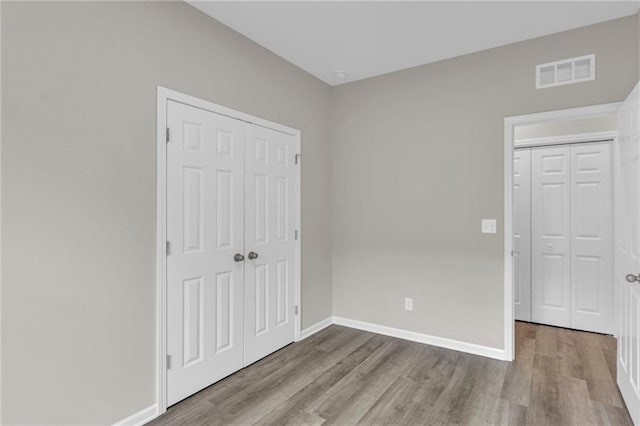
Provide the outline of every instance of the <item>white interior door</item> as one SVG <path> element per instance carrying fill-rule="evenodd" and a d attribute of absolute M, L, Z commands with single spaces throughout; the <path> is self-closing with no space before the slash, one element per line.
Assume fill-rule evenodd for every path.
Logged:
<path fill-rule="evenodd" d="M 614 305 L 613 268 L 612 195 L 610 142 L 571 145 L 571 259 L 571 328 L 610 334 L 614 333 Z"/>
<path fill-rule="evenodd" d="M 295 224 L 297 199 L 295 191 L 295 169 L 296 141 L 293 136 L 259 126 L 246 124 L 246 216 L 245 227 L 247 259 L 245 263 L 245 365 L 250 364 L 294 341 L 295 335 L 295 284 L 296 277 Z"/>
<path fill-rule="evenodd" d="M 515 149 L 514 155 L 513 180 L 513 227 L 514 239 L 513 243 L 514 251 L 513 259 L 514 271 L 514 311 L 516 320 L 531 321 L 531 197 L 530 148 Z"/>
<path fill-rule="evenodd" d="M 640 211 L 639 207 L 640 197 L 640 87 L 636 86 L 621 108 L 618 115 L 618 142 L 615 150 L 614 161 L 616 172 L 616 235 L 615 262 L 616 310 L 618 314 L 617 382 L 631 416 L 635 424 L 640 424 L 640 285 L 637 279 L 640 272 Z M 629 282 L 625 279 L 628 274 Z"/>
<path fill-rule="evenodd" d="M 172 358 L 167 373 L 167 399 L 169 406 L 243 367 L 243 262 L 234 262 L 234 254 L 243 253 L 244 237 L 244 122 L 176 102 L 168 101 L 167 121 L 172 140 L 167 144 L 167 238 L 171 245 L 167 258 L 167 353 Z"/>
<path fill-rule="evenodd" d="M 566 327 L 571 327 L 570 272 L 571 267 L 570 250 L 571 240 L 570 217 L 571 213 L 570 202 L 570 146 L 532 148 L 531 153 L 532 209 L 532 273 L 531 277 L 532 295 L 532 321 L 542 323 Z"/>

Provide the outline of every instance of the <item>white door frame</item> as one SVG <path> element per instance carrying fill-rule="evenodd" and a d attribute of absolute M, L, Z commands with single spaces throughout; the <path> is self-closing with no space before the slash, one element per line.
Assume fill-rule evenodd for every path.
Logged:
<path fill-rule="evenodd" d="M 156 285 L 156 390 L 157 416 L 167 411 L 167 382 L 166 359 L 167 355 L 166 340 L 166 308 L 167 304 L 166 285 L 166 175 L 167 102 L 171 100 L 206 110 L 294 136 L 297 155 L 301 154 L 301 134 L 300 130 L 295 129 L 228 108 L 205 100 L 159 86 L 157 90 L 157 120 L 156 185 L 157 189 L 156 200 L 156 254 L 157 258 Z M 296 167 L 294 189 L 298 199 L 296 210 L 295 226 L 298 231 L 298 237 L 296 241 L 295 278 L 295 303 L 299 308 L 295 320 L 295 341 L 300 340 L 302 308 L 301 301 L 301 200 L 300 172 L 301 167 Z"/>
<path fill-rule="evenodd" d="M 513 244 L 512 240 L 513 228 L 512 216 L 513 206 L 513 175 L 514 130 L 516 126 L 536 124 L 545 122 L 584 118 L 617 113 L 622 102 L 597 105 L 508 117 L 504 118 L 504 351 L 506 361 L 515 359 L 515 334 L 513 299 L 513 260 L 512 256 Z"/>

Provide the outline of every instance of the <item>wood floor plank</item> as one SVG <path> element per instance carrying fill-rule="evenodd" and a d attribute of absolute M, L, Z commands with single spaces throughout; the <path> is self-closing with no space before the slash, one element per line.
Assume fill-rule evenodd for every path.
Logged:
<path fill-rule="evenodd" d="M 602 403 L 620 408 L 626 408 L 618 387 L 612 379 L 595 380 L 589 379 L 586 381 L 590 397 L 592 400 L 602 402 Z"/>
<path fill-rule="evenodd" d="M 405 376 L 421 383 L 431 383 L 438 382 L 446 383 L 453 373 L 459 358 L 462 354 L 458 352 L 431 346 L 425 346 L 423 359 L 418 363 L 410 366 Z"/>
<path fill-rule="evenodd" d="M 469 425 L 489 425 L 496 424 L 497 420 L 500 416 L 500 412 L 503 407 L 501 396 L 505 376 L 507 369 L 507 363 L 502 362 L 489 359 L 485 359 L 481 367 L 481 372 L 477 378 L 463 410 L 462 423 Z"/>
<path fill-rule="evenodd" d="M 292 413 L 286 418 L 282 422 L 272 423 L 274 424 L 288 426 L 318 426 L 324 424 L 325 420 L 314 414 L 304 411 L 299 410 Z"/>
<path fill-rule="evenodd" d="M 526 413 L 527 407 L 521 405 L 507 400 L 499 400 L 499 407 L 497 411 L 496 420 L 494 424 L 504 426 L 518 426 L 526 424 Z"/>
<path fill-rule="evenodd" d="M 583 369 L 584 379 L 597 380 L 612 380 L 613 378 L 606 360 L 605 359 L 605 354 L 600 346 L 593 346 L 587 343 L 591 340 L 589 339 L 585 339 L 581 341 L 580 345 L 579 355 L 582 361 Z"/>
<path fill-rule="evenodd" d="M 622 408 L 603 403 L 596 401 L 592 401 L 593 404 L 598 415 L 599 424 L 615 426 L 620 425 L 634 425 L 626 408 L 627 407 Z"/>
<path fill-rule="evenodd" d="M 352 395 L 346 407 L 340 411 L 338 415 L 328 419 L 327 423 L 340 425 L 347 424 L 355 424 L 362 419 L 377 401 L 385 394 L 395 381 L 405 373 L 409 367 L 419 361 L 418 358 L 423 352 L 423 348 L 410 342 L 395 339 L 399 344 L 399 349 L 389 358 L 379 375 L 367 375 L 363 385 L 364 390 Z"/>
<path fill-rule="evenodd" d="M 535 349 L 535 353 L 552 357 L 556 356 L 557 352 L 557 328 L 548 326 L 540 326 L 536 328 L 536 335 L 535 339 L 536 343 Z"/>
<path fill-rule="evenodd" d="M 481 374 L 485 358 L 466 354 L 463 354 L 459 359 L 455 369 L 447 384 L 433 406 L 433 408 L 428 414 L 428 423 L 433 424 L 462 424 L 464 419 L 464 409 L 467 404 L 478 379 Z"/>
<path fill-rule="evenodd" d="M 284 424 L 290 419 L 296 417 L 298 412 L 303 411 L 308 412 L 308 407 L 329 389 L 325 386 L 321 385 L 314 381 L 303 388 L 288 399 L 284 403 L 277 406 L 270 410 L 254 424 L 261 425 Z M 320 417 L 314 415 L 314 417 Z"/>
<path fill-rule="evenodd" d="M 398 377 L 360 420 L 358 424 L 365 425 L 388 424 L 402 424 L 404 417 L 407 413 L 407 408 L 420 387 L 420 383 L 414 380 L 403 377 Z"/>
<path fill-rule="evenodd" d="M 515 335 L 516 333 L 516 339 L 520 340 L 521 339 L 536 339 L 536 332 L 538 325 L 533 323 L 525 322 L 516 322 Z"/>
<path fill-rule="evenodd" d="M 386 342 L 385 336 L 376 336 L 372 334 L 363 334 L 351 342 L 362 343 L 342 359 L 336 362 L 315 378 L 303 388 L 291 397 L 283 404 L 270 412 L 258 421 L 258 424 L 281 424 L 281 419 L 287 417 L 291 412 L 301 410 L 309 411 L 312 407 L 325 393 L 329 389 L 342 379 Z M 327 359 L 338 358 L 338 352 L 334 351 Z"/>
<path fill-rule="evenodd" d="M 393 381 L 393 376 L 400 376 L 394 371 L 393 358 L 398 354 L 402 354 L 409 344 L 408 342 L 392 339 L 382 346 L 355 368 L 327 392 L 324 398 L 319 399 L 319 404 L 311 411 L 331 422 L 337 422 L 341 420 L 350 424 L 356 423 L 360 418 Z"/>
<path fill-rule="evenodd" d="M 584 370 L 582 360 L 580 356 L 580 345 L 579 336 L 575 331 L 564 329 L 558 329 L 558 350 L 559 372 L 563 375 L 579 379 L 584 379 Z"/>
<path fill-rule="evenodd" d="M 579 426 L 595 425 L 599 424 L 599 418 L 590 399 L 585 380 L 559 375 L 559 389 L 560 405 L 562 408 L 561 412 L 563 424 Z"/>
<path fill-rule="evenodd" d="M 603 351 L 609 370 L 610 376 L 615 379 L 617 367 L 616 364 L 616 357 L 617 351 L 614 345 L 614 349 L 612 350 L 607 346 Z M 611 340 L 615 342 L 615 339 L 611 338 L 606 340 Z"/>
<path fill-rule="evenodd" d="M 434 411 L 434 406 L 444 391 L 447 387 L 459 361 L 465 355 L 458 352 L 434 347 L 427 347 L 425 351 L 425 358 L 422 362 L 410 367 L 409 372 L 404 375 L 414 380 L 418 381 L 420 385 L 415 394 L 404 408 L 405 412 L 402 421 L 398 424 L 420 424 L 427 423 L 431 413 Z"/>
<path fill-rule="evenodd" d="M 534 363 L 532 381 L 531 399 L 526 414 L 526 423 L 529 425 L 562 425 L 562 420 L 561 410 L 559 402 L 558 371 L 556 358 L 539 353 L 536 353 L 534 357 Z"/>
<path fill-rule="evenodd" d="M 501 398 L 520 405 L 528 406 L 530 401 L 534 358 L 536 345 L 536 340 L 528 338 L 523 338 L 516 343 L 516 359 L 511 363 L 507 367 L 501 393 Z"/>
<path fill-rule="evenodd" d="M 222 424 L 253 424 L 263 417 L 264 413 L 282 404 L 336 363 L 376 335 L 369 333 L 364 333 L 345 341 L 341 347 L 330 353 L 320 350 L 309 350 L 300 362 L 293 362 L 261 380 L 243 388 L 243 391 L 235 394 L 230 398 L 231 404 L 227 401 L 223 404 L 217 403 L 216 405 L 224 414 L 216 419 Z"/>
<path fill-rule="evenodd" d="M 534 324 L 517 322 L 516 327 L 516 361 L 509 363 L 338 326 L 331 326 L 298 343 L 292 344 L 171 407 L 164 415 L 152 421 L 150 425 L 332 425 L 504 425 L 632 425 L 631 421 L 615 382 L 615 341 L 612 337 Z"/>
<path fill-rule="evenodd" d="M 345 358 L 339 361 L 319 377 L 316 380 L 317 383 L 330 387 L 334 386 L 338 382 L 343 379 L 357 367 L 388 341 L 384 336 L 376 336 L 368 340 Z"/>

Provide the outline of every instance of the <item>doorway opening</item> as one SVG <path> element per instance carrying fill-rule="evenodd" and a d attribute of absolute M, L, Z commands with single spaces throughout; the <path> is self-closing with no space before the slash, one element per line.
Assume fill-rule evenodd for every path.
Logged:
<path fill-rule="evenodd" d="M 613 212 L 613 148 L 617 135 L 617 114 L 620 104 L 614 103 L 505 118 L 505 343 L 505 354 L 515 360 L 515 320 L 611 334 L 615 333 L 613 258 L 614 253 Z"/>

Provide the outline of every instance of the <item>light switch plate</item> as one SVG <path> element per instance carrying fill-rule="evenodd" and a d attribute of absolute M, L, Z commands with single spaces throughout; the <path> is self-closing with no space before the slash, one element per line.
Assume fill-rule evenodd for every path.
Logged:
<path fill-rule="evenodd" d="M 484 233 L 488 233 L 495 234 L 496 232 L 496 220 L 494 219 L 482 219 L 481 222 L 481 232 Z"/>
<path fill-rule="evenodd" d="M 413 309 L 413 299 L 411 298 L 405 298 L 405 310 L 410 311 L 414 310 Z"/>

